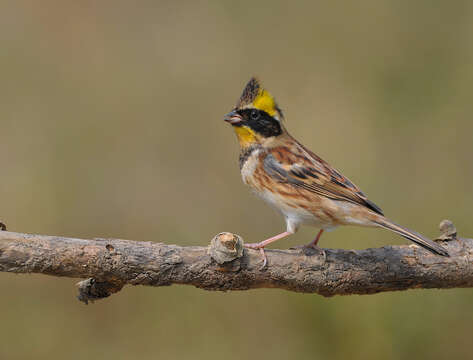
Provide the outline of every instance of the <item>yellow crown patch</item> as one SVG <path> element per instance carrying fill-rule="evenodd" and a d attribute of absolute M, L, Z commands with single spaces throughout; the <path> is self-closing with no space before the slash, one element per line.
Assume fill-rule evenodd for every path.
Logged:
<path fill-rule="evenodd" d="M 261 88 L 262 89 L 259 89 L 258 93 L 253 102 L 253 106 L 258 109 L 261 110 L 265 111 L 267 113 L 271 116 L 275 115 L 277 110 L 277 106 L 274 99 L 270 93 L 266 90 Z"/>

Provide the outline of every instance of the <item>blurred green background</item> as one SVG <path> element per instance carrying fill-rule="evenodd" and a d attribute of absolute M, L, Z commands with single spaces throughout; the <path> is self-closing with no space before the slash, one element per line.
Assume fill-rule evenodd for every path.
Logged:
<path fill-rule="evenodd" d="M 250 76 L 257 74 L 285 111 L 289 131 L 360 186 L 394 220 L 434 238 L 442 218 L 453 219 L 462 237 L 473 237 L 472 205 L 473 65 L 473 3 L 468 1 L 380 1 L 355 2 L 153 1 L 3 1 L 0 5 L 0 217 L 12 231 L 85 237 L 114 237 L 190 245 L 207 245 L 213 235 L 224 230 L 241 234 L 248 241 L 259 241 L 284 229 L 283 219 L 249 192 L 239 180 L 237 139 L 221 117 L 232 108 Z M 110 298 L 86 307 L 75 299 L 75 280 L 33 275 L 0 274 L 0 359 L 240 359 L 244 358 L 299 359 L 434 359 L 471 357 L 470 340 L 473 327 L 472 290 L 422 290 L 366 296 L 325 298 L 276 290 L 212 293 L 184 286 L 160 288 L 128 287 Z M 388 232 L 351 227 L 324 235 L 322 247 L 361 248 L 408 242 Z M 274 245 L 281 248 L 308 242 L 317 230 L 304 227 L 298 234 Z"/>

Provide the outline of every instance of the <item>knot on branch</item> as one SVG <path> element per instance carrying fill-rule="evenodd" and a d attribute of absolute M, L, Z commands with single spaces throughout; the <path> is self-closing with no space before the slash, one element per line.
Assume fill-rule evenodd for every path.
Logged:
<path fill-rule="evenodd" d="M 93 278 L 92 278 L 81 281 L 77 284 L 79 288 L 79 293 L 77 297 L 79 301 L 83 302 L 87 305 L 90 300 L 92 302 L 98 300 L 108 297 L 113 294 L 120 291 L 124 285 L 124 283 L 118 282 L 100 282 Z"/>
<path fill-rule="evenodd" d="M 442 241 L 446 241 L 455 240 L 457 237 L 457 230 L 452 221 L 445 219 L 440 222 L 439 229 L 441 234 L 436 240 Z"/>
<path fill-rule="evenodd" d="M 243 242 L 242 238 L 238 235 L 226 232 L 218 233 L 212 240 L 208 252 L 212 259 L 213 259 L 219 264 L 223 264 L 235 260 L 243 255 Z"/>

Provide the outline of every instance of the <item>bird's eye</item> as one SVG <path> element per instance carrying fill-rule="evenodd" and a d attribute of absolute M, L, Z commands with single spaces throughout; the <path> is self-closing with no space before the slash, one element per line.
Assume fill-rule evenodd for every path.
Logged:
<path fill-rule="evenodd" d="M 260 117 L 260 113 L 256 110 L 252 110 L 250 114 L 252 120 L 256 120 Z"/>

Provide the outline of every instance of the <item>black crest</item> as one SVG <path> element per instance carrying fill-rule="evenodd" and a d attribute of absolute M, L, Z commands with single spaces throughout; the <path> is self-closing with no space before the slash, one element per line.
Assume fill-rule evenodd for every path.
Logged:
<path fill-rule="evenodd" d="M 260 90 L 261 86 L 258 80 L 254 77 L 252 77 L 245 87 L 241 96 L 238 102 L 237 103 L 236 108 L 240 108 L 253 102 L 257 96 Z"/>

